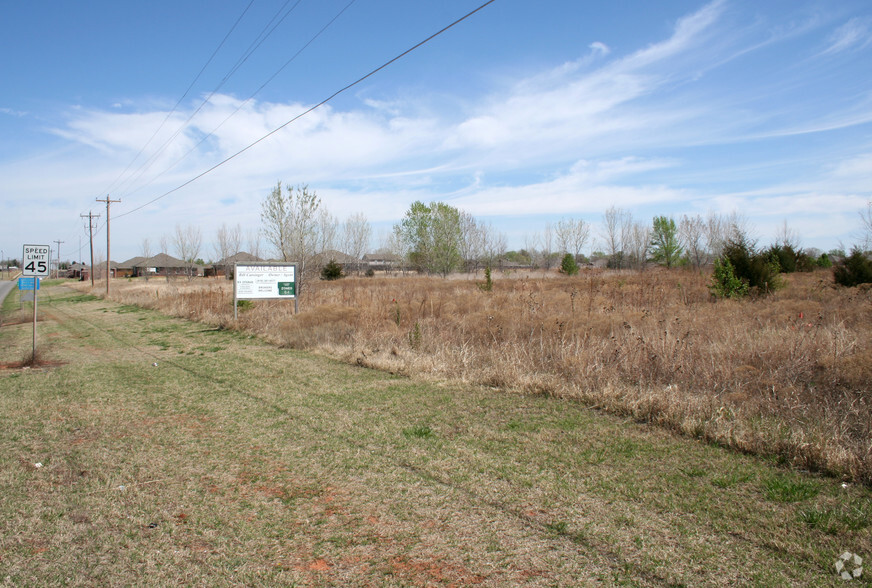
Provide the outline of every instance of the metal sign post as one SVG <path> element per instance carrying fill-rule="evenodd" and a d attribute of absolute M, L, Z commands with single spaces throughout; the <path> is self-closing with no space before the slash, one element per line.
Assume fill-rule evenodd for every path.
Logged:
<path fill-rule="evenodd" d="M 40 287 L 40 278 L 36 277 L 20 277 L 18 283 L 19 291 L 33 291 L 33 355 L 35 358 L 37 346 L 36 326 L 37 322 L 37 308 L 38 302 L 37 293 Z M 19 296 L 20 301 L 23 296 Z"/>
<path fill-rule="evenodd" d="M 49 277 L 50 257 L 50 247 L 47 245 L 32 245 L 24 244 L 22 259 L 23 259 L 22 276 L 31 280 L 30 282 L 25 282 L 25 285 L 33 289 L 33 359 L 36 360 L 37 346 L 37 312 L 39 283 L 40 277 Z M 22 284 L 20 280 L 18 288 L 23 289 Z"/>

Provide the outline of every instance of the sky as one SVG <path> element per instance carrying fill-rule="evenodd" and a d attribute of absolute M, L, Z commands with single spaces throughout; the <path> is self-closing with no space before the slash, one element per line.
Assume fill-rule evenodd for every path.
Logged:
<path fill-rule="evenodd" d="M 373 226 L 372 251 L 414 201 L 444 202 L 467 212 L 505 236 L 510 249 L 522 248 L 562 218 L 584 219 L 592 228 L 588 251 L 600 248 L 603 212 L 614 205 L 646 224 L 656 215 L 741 214 L 760 245 L 769 245 L 787 225 L 803 247 L 848 248 L 858 239 L 859 213 L 872 198 L 872 5 L 866 0 L 690 0 L 583 2 L 576 0 L 496 0 L 407 54 L 402 54 L 481 6 L 486 0 L 411 2 L 404 0 L 158 0 L 145 2 L 0 0 L 0 256 L 20 258 L 23 244 L 50 244 L 63 260 L 87 259 L 87 213 L 96 213 L 95 250 L 105 252 L 106 208 L 97 198 L 111 200 L 111 258 L 119 262 L 141 254 L 147 238 L 153 252 L 180 227 L 197 227 L 204 238 L 200 258 L 217 260 L 213 244 L 219 227 L 239 225 L 247 236 L 260 228 L 261 203 L 277 183 L 309 186 L 339 221 L 362 212 Z"/>

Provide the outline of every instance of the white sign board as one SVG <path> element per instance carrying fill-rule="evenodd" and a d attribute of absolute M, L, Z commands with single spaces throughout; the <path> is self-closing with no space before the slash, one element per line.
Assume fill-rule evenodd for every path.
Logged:
<path fill-rule="evenodd" d="M 23 256 L 22 275 L 26 277 L 48 277 L 50 265 L 50 247 L 47 245 L 23 245 Z"/>
<path fill-rule="evenodd" d="M 234 281 L 235 298 L 239 300 L 272 299 L 295 299 L 297 295 L 296 264 L 251 263 L 253 264 L 239 264 L 235 265 Z"/>

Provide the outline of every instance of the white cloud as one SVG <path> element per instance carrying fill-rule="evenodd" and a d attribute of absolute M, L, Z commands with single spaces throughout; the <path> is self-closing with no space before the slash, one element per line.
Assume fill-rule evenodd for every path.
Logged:
<path fill-rule="evenodd" d="M 605 56 L 612 52 L 609 47 L 604 43 L 597 41 L 590 44 L 589 47 L 591 49 L 591 53 L 598 56 Z"/>
<path fill-rule="evenodd" d="M 428 96 L 363 98 L 356 108 L 322 106 L 272 135 L 224 166 L 134 215 L 125 216 L 132 248 L 144 238 L 136 230 L 146 225 L 158 235 L 170 231 L 179 218 L 198 222 L 206 236 L 228 219 L 257 225 L 261 198 L 276 181 L 311 184 L 334 215 L 364 212 L 374 221 L 397 221 L 412 200 L 444 200 L 480 216 L 598 215 L 609 206 L 658 211 L 739 210 L 763 219 L 822 217 L 816 230 L 839 234 L 844 215 L 869 195 L 868 179 L 872 162 L 868 147 L 845 147 L 846 159 L 834 163 L 825 150 L 781 154 L 780 168 L 795 162 L 804 179 L 791 182 L 766 177 L 760 169 L 740 171 L 757 162 L 741 158 L 742 144 L 855 126 L 871 121 L 870 96 L 859 96 L 822 111 L 800 102 L 780 103 L 764 100 L 769 88 L 741 63 L 718 84 L 719 69 L 742 56 L 801 33 L 794 27 L 780 35 L 732 22 L 728 4 L 718 0 L 679 20 L 669 37 L 620 56 L 600 41 L 590 42 L 587 54 L 531 76 L 510 81 L 483 97 L 452 97 L 453 109 L 435 107 Z M 247 101 L 216 93 L 194 117 L 195 105 L 181 105 L 126 174 L 135 174 L 112 193 L 124 199 L 119 212 L 132 209 L 198 175 L 306 111 L 308 104 Z M 83 107 L 71 109 L 67 121 L 53 130 L 70 148 L 0 169 L 10 189 L 46 203 L 45 190 L 63 192 L 85 209 L 116 178 L 167 117 L 168 108 L 126 102 L 104 111 Z M 854 19 L 829 41 L 833 53 L 868 44 L 868 26 Z M 723 161 L 701 158 L 698 152 L 706 147 L 729 150 Z M 815 79 L 790 78 L 797 94 L 810 90 Z M 170 144 L 139 177 L 139 168 L 167 140 Z M 27 185 L 27 177 L 49 178 L 39 186 Z M 1 114 L 18 115 L 10 109 L 0 109 Z"/>
<path fill-rule="evenodd" d="M 822 55 L 831 55 L 854 49 L 861 49 L 872 43 L 872 32 L 870 32 L 870 18 L 853 18 L 834 31 L 828 40 L 829 44 L 826 49 L 822 52 Z"/>

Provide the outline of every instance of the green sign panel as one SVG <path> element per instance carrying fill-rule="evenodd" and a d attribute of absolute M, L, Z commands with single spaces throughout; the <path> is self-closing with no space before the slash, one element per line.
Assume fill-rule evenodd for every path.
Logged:
<path fill-rule="evenodd" d="M 278 282 L 278 292 L 279 296 L 295 296 L 295 282 Z"/>

